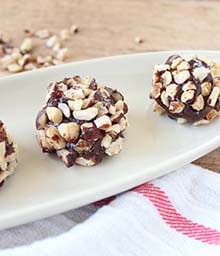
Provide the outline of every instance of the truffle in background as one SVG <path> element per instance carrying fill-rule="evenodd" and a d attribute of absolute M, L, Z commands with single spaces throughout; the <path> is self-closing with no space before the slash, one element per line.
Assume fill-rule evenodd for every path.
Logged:
<path fill-rule="evenodd" d="M 150 97 L 155 100 L 154 111 L 161 113 L 166 113 L 171 118 L 177 120 L 178 123 L 182 123 L 189 122 L 195 125 L 206 124 L 211 122 L 219 115 L 220 107 L 220 101 L 219 97 L 220 93 L 220 77 L 216 76 L 216 72 L 219 73 L 219 67 L 217 64 L 206 58 L 198 57 L 196 55 L 186 56 L 173 55 L 168 58 L 165 64 L 156 65 L 154 69 L 152 90 L 151 88 Z"/>

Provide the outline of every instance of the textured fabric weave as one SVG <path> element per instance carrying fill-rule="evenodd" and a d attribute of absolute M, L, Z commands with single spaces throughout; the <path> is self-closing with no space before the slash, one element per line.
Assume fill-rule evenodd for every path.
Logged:
<path fill-rule="evenodd" d="M 88 255 L 105 256 L 133 255 L 137 256 L 160 255 L 169 256 L 220 255 L 220 175 L 193 165 L 189 165 L 177 171 L 148 183 L 142 185 L 111 200 L 104 200 L 98 203 L 91 205 L 46 219 L 0 232 L 0 256 L 22 256 L 27 255 L 46 256 Z"/>

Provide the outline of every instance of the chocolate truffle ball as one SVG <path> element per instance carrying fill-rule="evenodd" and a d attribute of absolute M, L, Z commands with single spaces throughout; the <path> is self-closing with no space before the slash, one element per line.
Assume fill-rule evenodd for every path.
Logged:
<path fill-rule="evenodd" d="M 37 138 L 43 152 L 52 153 L 56 153 L 59 158 L 64 162 L 67 167 L 71 167 L 74 164 L 85 166 L 92 166 L 100 163 L 105 156 L 110 156 L 118 154 L 121 151 L 124 138 L 123 133 L 126 130 L 128 123 L 126 115 L 128 108 L 121 93 L 115 90 L 97 83 L 95 79 L 83 78 L 77 76 L 70 78 L 66 78 L 62 81 L 49 84 L 46 104 L 39 113 L 36 120 Z"/>
<path fill-rule="evenodd" d="M 214 73 L 216 64 L 204 58 L 200 58 L 196 56 L 187 56 L 185 57 L 177 55 L 173 55 L 166 60 L 165 64 L 155 66 L 153 77 L 153 84 L 149 97 L 155 100 L 154 110 L 161 113 L 165 112 L 170 118 L 175 119 L 180 123 L 190 122 L 196 125 L 208 123 L 217 117 L 220 109 L 220 102 L 219 98 L 220 92 L 220 80 Z"/>
<path fill-rule="evenodd" d="M 0 121 L 0 185 L 4 185 L 3 184 L 5 180 L 8 176 L 12 175 L 17 165 L 17 154 L 18 156 L 17 146 L 14 142 L 11 137 L 7 132 L 2 121 Z"/>

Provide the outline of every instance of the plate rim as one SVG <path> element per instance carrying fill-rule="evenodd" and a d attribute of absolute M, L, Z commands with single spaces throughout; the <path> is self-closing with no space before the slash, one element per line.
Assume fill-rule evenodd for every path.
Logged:
<path fill-rule="evenodd" d="M 31 206 L 21 210 L 16 210 L 15 214 L 13 212 L 2 214 L 1 219 L 0 229 L 7 228 L 23 224 L 28 222 L 47 217 L 63 212 L 80 207 L 92 202 L 120 193 L 144 183 L 150 180 L 169 173 L 170 172 L 175 170 L 177 165 L 179 168 L 205 154 L 217 148 L 220 144 L 220 135 L 205 143 L 191 150 L 180 156 L 176 159 L 171 161 L 170 159 L 161 164 L 155 165 L 153 169 L 154 174 L 149 178 L 149 173 L 138 174 L 138 173 L 124 177 L 124 181 L 123 184 L 120 180 L 113 183 L 107 188 L 103 185 L 98 188 L 93 188 L 89 190 L 84 190 L 76 194 L 70 194 L 64 198 L 56 199 L 50 201 L 36 206 Z M 215 54 L 220 55 L 220 51 L 208 50 L 175 50 L 171 51 L 162 51 L 138 53 L 132 54 L 118 55 L 107 57 L 103 57 L 67 63 L 60 65 L 32 71 L 0 77 L 0 82 L 8 81 L 19 78 L 31 76 L 37 74 L 70 66 L 87 64 L 96 62 L 109 61 L 125 58 L 133 58 L 141 56 L 166 55 L 177 53 L 196 54 L 209 54 L 213 55 Z M 160 167 L 162 164 L 165 171 L 161 172 Z"/>
<path fill-rule="evenodd" d="M 42 68 L 13 74 L 11 74 L 0 76 L 0 82 L 4 79 L 9 80 L 21 77 L 44 72 L 50 70 L 54 70 L 74 65 L 79 65 L 94 62 L 110 61 L 113 59 L 118 59 L 135 57 L 151 55 L 165 55 L 169 54 L 171 55 L 176 53 L 187 54 L 199 54 L 204 55 L 201 53 L 214 54 L 220 54 L 220 50 L 166 50 L 162 51 L 153 51 L 134 53 L 128 54 L 114 55 L 110 56 L 93 58 L 89 59 L 72 61 L 67 63 Z"/>

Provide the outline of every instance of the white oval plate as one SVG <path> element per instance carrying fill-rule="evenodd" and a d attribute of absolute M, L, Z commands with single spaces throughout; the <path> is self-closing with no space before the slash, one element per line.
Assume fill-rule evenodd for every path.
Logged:
<path fill-rule="evenodd" d="M 152 112 L 152 103 L 148 98 L 151 83 L 153 66 L 158 63 L 163 63 L 168 56 L 177 52 L 158 52 L 114 57 L 78 62 L 1 78 L 0 83 L 1 92 L 0 99 L 0 116 L 19 145 L 20 153 L 19 165 L 15 173 L 1 189 L 0 194 L 0 228 L 6 228 L 52 215 L 81 206 L 126 190 L 176 169 L 188 163 L 218 147 L 220 143 L 220 118 L 208 126 L 194 127 L 187 125 L 180 125 L 164 116 L 160 116 Z M 67 169 L 61 161 L 42 153 L 35 139 L 35 118 L 38 111 L 43 105 L 47 86 L 49 82 L 59 80 L 76 74 L 94 77 L 100 82 L 118 89 L 124 94 L 129 107 L 129 118 L 130 126 L 126 135 L 126 139 L 123 150 L 118 156 L 107 158 L 98 166 L 88 168 L 76 166 Z M 215 59 L 220 59 L 220 52 L 203 52 L 197 53 L 209 56 Z"/>

